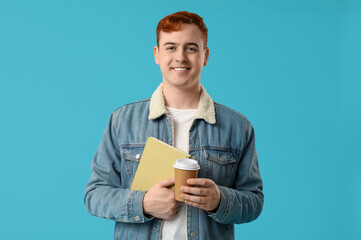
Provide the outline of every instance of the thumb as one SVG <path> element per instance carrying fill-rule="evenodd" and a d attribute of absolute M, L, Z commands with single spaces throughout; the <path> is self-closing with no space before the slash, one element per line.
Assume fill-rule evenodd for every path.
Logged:
<path fill-rule="evenodd" d="M 173 186 L 175 183 L 175 178 L 174 177 L 164 180 L 160 181 L 157 183 L 159 187 L 163 187 L 167 188 Z"/>

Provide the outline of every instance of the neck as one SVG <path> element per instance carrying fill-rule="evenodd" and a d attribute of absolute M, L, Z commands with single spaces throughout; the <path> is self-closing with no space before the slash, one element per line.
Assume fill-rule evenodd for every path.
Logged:
<path fill-rule="evenodd" d="M 198 104 L 199 102 L 201 90 L 201 85 L 199 84 L 196 86 L 188 89 L 181 89 L 176 87 L 170 86 L 164 83 L 163 84 L 163 93 L 165 100 L 165 106 L 170 107 L 178 109 L 194 109 L 198 108 Z"/>

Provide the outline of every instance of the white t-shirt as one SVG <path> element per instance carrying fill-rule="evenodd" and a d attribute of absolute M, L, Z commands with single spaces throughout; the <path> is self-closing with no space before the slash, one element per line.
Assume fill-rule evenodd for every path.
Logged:
<path fill-rule="evenodd" d="M 196 115 L 197 109 L 179 109 L 171 108 L 167 107 L 168 113 L 172 117 L 174 130 L 174 146 L 179 149 L 185 152 L 189 153 L 189 131 L 195 115 Z M 182 203 L 180 208 L 176 216 L 172 219 L 168 220 L 164 220 L 162 231 L 162 240 L 185 240 L 187 237 L 186 204 Z"/>

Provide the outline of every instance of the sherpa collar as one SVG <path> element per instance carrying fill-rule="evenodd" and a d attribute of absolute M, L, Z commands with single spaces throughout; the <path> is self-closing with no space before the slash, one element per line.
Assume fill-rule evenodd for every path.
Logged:
<path fill-rule="evenodd" d="M 201 93 L 197 111 L 195 118 L 196 119 L 203 119 L 207 122 L 211 124 L 215 124 L 216 123 L 215 114 L 214 102 L 208 94 L 203 86 L 201 86 Z M 152 96 L 150 100 L 149 113 L 149 117 L 147 117 L 151 120 L 155 119 L 163 115 L 164 114 L 168 114 L 165 104 L 164 98 L 162 90 L 162 82 L 155 91 Z"/>

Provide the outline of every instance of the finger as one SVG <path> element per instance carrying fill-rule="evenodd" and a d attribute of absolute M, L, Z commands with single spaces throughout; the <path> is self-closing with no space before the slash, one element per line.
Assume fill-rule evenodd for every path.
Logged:
<path fill-rule="evenodd" d="M 176 206 L 175 207 L 176 212 L 179 210 L 181 205 L 177 202 Z"/>
<path fill-rule="evenodd" d="M 215 183 L 212 180 L 204 178 L 191 178 L 187 180 L 187 184 L 192 185 L 196 185 L 206 187 L 212 186 Z"/>
<path fill-rule="evenodd" d="M 191 194 L 198 195 L 207 196 L 209 191 L 208 190 L 207 188 L 195 187 L 186 186 L 182 186 L 181 189 L 182 192 Z"/>
<path fill-rule="evenodd" d="M 181 198 L 187 201 L 199 204 L 204 204 L 208 203 L 207 198 L 202 196 L 197 196 L 186 194 L 181 194 Z"/>
<path fill-rule="evenodd" d="M 185 199 L 185 203 L 188 205 L 199 208 L 204 209 L 206 209 L 206 205 L 202 203 L 197 203 L 186 200 Z"/>
<path fill-rule="evenodd" d="M 159 187 L 163 187 L 167 188 L 170 187 L 174 185 L 175 181 L 174 177 L 172 178 L 167 179 L 157 182 L 157 183 Z"/>
<path fill-rule="evenodd" d="M 176 204 L 173 206 L 172 206 L 170 210 L 173 215 L 177 214 L 177 212 L 178 212 L 180 208 L 180 204 L 176 201 Z"/>

